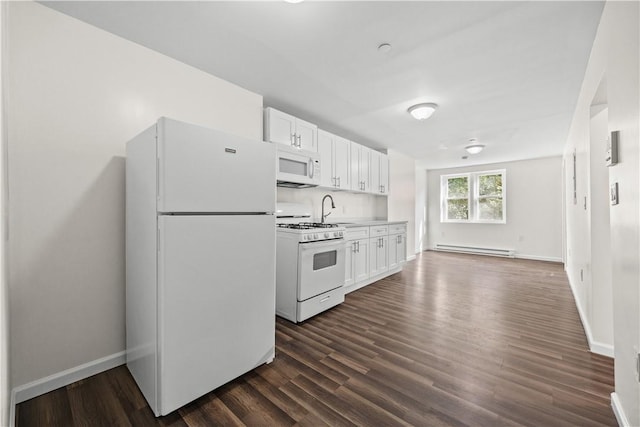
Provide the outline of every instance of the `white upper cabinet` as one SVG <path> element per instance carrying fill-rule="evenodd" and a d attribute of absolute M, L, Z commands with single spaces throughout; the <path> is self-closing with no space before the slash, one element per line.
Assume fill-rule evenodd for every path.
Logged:
<path fill-rule="evenodd" d="M 372 150 L 371 153 L 371 192 L 375 194 L 381 194 L 385 195 L 388 194 L 389 180 L 389 164 L 388 155 Z"/>
<path fill-rule="evenodd" d="M 351 167 L 350 174 L 350 186 L 352 190 L 366 192 L 370 191 L 370 159 L 371 149 L 356 143 L 352 142 L 350 144 L 350 152 L 351 158 L 350 163 Z"/>
<path fill-rule="evenodd" d="M 333 169 L 337 182 L 337 187 L 341 189 L 350 189 L 350 176 L 349 172 L 350 160 L 350 141 L 341 137 L 336 137 L 334 141 L 334 148 L 333 152 L 334 156 L 333 161 Z"/>
<path fill-rule="evenodd" d="M 322 130 L 318 130 L 318 152 L 320 155 L 321 177 L 321 185 L 325 187 L 335 187 L 335 182 L 333 172 L 333 144 L 335 136 L 334 135 Z"/>
<path fill-rule="evenodd" d="M 370 152 L 370 189 L 369 191 L 376 194 L 380 193 L 380 187 L 381 189 L 380 180 L 380 159 L 381 153 L 372 149 Z"/>
<path fill-rule="evenodd" d="M 388 195 L 389 189 L 389 161 L 387 155 L 328 132 L 319 129 L 315 125 L 273 108 L 269 107 L 264 109 L 264 141 L 287 145 L 319 153 L 321 160 L 321 186 L 330 188 L 363 192 L 379 195 Z"/>
<path fill-rule="evenodd" d="M 387 154 L 380 154 L 380 172 L 379 176 L 380 194 L 384 194 L 387 195 L 389 191 L 389 160 Z"/>
<path fill-rule="evenodd" d="M 349 162 L 350 158 L 350 142 L 343 138 L 322 130 L 318 130 L 318 151 L 321 157 L 321 166 L 322 186 L 350 190 Z"/>
<path fill-rule="evenodd" d="M 317 126 L 288 114 L 271 108 L 264 109 L 264 138 L 266 141 L 288 145 L 311 151 L 317 151 Z"/>
<path fill-rule="evenodd" d="M 299 148 L 311 151 L 317 151 L 317 133 L 318 129 L 316 125 L 296 118 L 296 133 L 298 140 L 298 148 Z"/>

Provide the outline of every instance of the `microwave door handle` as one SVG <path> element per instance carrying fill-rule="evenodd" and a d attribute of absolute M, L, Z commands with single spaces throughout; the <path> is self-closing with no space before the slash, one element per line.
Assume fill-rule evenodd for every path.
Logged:
<path fill-rule="evenodd" d="M 314 168 L 313 159 L 309 159 L 308 166 L 309 164 L 309 174 L 308 172 L 309 178 L 313 179 L 314 177 Z"/>

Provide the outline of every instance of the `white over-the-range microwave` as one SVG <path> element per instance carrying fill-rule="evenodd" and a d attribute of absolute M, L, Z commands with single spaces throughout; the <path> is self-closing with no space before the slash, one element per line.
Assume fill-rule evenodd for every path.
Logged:
<path fill-rule="evenodd" d="M 318 153 L 305 150 L 276 143 L 277 159 L 277 186 L 295 188 L 301 188 L 314 187 L 320 185 L 321 181 L 320 164 L 320 157 Z"/>

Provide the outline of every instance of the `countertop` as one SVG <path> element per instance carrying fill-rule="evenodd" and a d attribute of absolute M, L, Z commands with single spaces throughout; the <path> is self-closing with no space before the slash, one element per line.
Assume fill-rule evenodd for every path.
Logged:
<path fill-rule="evenodd" d="M 334 223 L 347 228 L 351 228 L 369 226 L 387 225 L 396 224 L 407 224 L 408 221 L 399 221 L 377 220 L 354 220 L 352 221 L 348 221 L 342 222 L 338 221 L 334 222 Z"/>

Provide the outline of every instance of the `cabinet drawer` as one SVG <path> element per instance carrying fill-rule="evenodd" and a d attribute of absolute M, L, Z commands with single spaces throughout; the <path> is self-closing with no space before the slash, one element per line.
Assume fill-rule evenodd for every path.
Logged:
<path fill-rule="evenodd" d="M 381 226 L 374 226 L 370 227 L 370 236 L 372 237 L 376 237 L 386 235 L 388 234 L 388 225 L 383 225 Z"/>
<path fill-rule="evenodd" d="M 402 233 L 406 233 L 406 224 L 393 224 L 389 225 L 389 234 Z"/>
<path fill-rule="evenodd" d="M 346 240 L 355 240 L 369 237 L 369 227 L 355 227 L 351 228 L 347 228 L 346 230 L 345 237 Z"/>
<path fill-rule="evenodd" d="M 344 287 L 340 287 L 317 296 L 301 302 L 297 302 L 297 321 L 300 322 L 305 320 L 334 306 L 344 302 Z"/>

